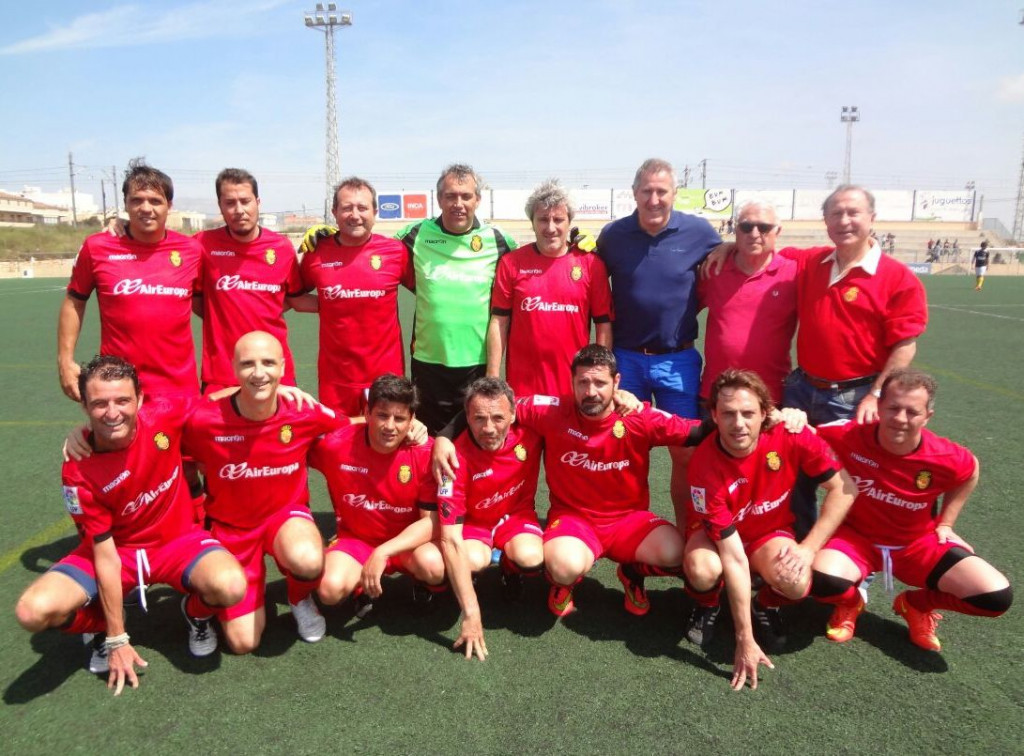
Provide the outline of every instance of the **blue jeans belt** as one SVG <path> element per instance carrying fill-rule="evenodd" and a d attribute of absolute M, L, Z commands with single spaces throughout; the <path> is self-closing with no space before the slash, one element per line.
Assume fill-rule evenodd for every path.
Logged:
<path fill-rule="evenodd" d="M 646 356 L 656 356 L 681 352 L 693 348 L 695 342 L 690 341 L 681 343 L 678 347 L 672 348 L 653 348 L 645 346 L 628 350 L 637 352 Z"/>
<path fill-rule="evenodd" d="M 873 383 L 879 374 L 875 374 L 838 381 L 831 381 L 824 379 L 818 378 L 807 373 L 802 369 L 798 367 L 798 371 L 804 379 L 812 386 L 817 389 L 841 391 L 866 385 Z"/>

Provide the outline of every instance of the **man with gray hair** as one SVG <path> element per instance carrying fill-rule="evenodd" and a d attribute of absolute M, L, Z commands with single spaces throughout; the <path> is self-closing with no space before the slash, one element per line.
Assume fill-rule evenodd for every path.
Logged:
<path fill-rule="evenodd" d="M 727 367 L 754 371 L 764 380 L 776 405 L 782 404 L 783 382 L 792 369 L 790 353 L 797 320 L 797 266 L 795 262 L 775 253 L 776 242 L 781 230 L 775 208 L 767 202 L 754 200 L 741 205 L 737 214 L 735 253 L 726 261 L 720 274 L 714 277 L 701 279 L 698 284 L 699 307 L 708 309 L 704 350 L 705 364 L 700 393 L 701 399 L 706 402 L 713 382 Z"/>
<path fill-rule="evenodd" d="M 677 187 L 675 172 L 669 162 L 654 158 L 646 160 L 637 171 L 632 185 L 637 211 L 605 226 L 598 239 L 598 252 L 608 268 L 612 286 L 614 310 L 613 341 L 621 379 L 621 388 L 636 395 L 641 401 L 653 399 L 658 408 L 683 417 L 696 418 L 702 359 L 693 346 L 698 333 L 696 287 L 697 267 L 722 240 L 707 220 L 673 210 Z M 685 470 L 691 450 L 670 446 L 673 472 L 670 491 L 677 516 L 685 512 L 689 496 Z"/>
<path fill-rule="evenodd" d="M 415 275 L 416 301 L 411 373 L 423 399 L 418 417 L 433 435 L 460 410 L 462 386 L 485 374 L 485 337 L 488 324 L 488 306 L 498 258 L 517 246 L 514 240 L 496 227 L 482 224 L 476 214 L 481 199 L 483 180 L 469 165 L 453 164 L 444 169 L 437 183 L 437 196 L 441 211 L 440 217 L 414 222 L 396 235 L 410 252 Z"/>
<path fill-rule="evenodd" d="M 554 179 L 537 186 L 527 201 L 525 211 L 533 226 L 537 240 L 499 259 L 491 301 L 491 316 L 487 336 L 487 376 L 499 377 L 503 355 L 507 354 L 506 374 L 508 382 L 519 395 L 560 395 L 572 379 L 569 367 L 577 351 L 590 342 L 591 320 L 596 324 L 596 343 L 611 347 L 611 295 L 606 267 L 600 258 L 580 249 L 569 233 L 575 209 L 567 191 Z"/>

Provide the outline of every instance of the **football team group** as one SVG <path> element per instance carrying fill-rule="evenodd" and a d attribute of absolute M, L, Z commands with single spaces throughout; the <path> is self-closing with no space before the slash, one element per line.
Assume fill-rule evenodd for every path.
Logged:
<path fill-rule="evenodd" d="M 863 187 L 842 185 L 823 202 L 823 220 L 833 247 L 777 249 L 781 226 L 771 205 L 753 201 L 737 209 L 735 242 L 724 243 L 706 220 L 673 210 L 677 181 L 670 163 L 651 158 L 634 175 L 635 213 L 607 224 L 595 241 L 575 228 L 572 196 L 554 180 L 539 185 L 525 205 L 537 241 L 523 246 L 477 216 L 483 181 L 468 165 L 450 165 L 436 182 L 440 216 L 413 223 L 391 239 L 373 232 L 378 200 L 371 184 L 354 176 L 339 183 L 332 200 L 337 226 L 310 229 L 298 255 L 288 238 L 260 226 L 258 181 L 246 170 L 226 169 L 216 177 L 216 195 L 225 226 L 187 237 L 165 228 L 174 188 L 168 175 L 136 160 L 122 184 L 128 219 L 84 240 L 59 313 L 57 359 L 61 389 L 84 408 L 88 423 L 66 439 L 62 498 L 81 535 L 79 545 L 27 588 L 16 605 L 17 620 L 31 633 L 53 628 L 85 637 L 91 671 L 106 675 L 115 693 L 138 685 L 137 668 L 145 665 L 126 633 L 126 603 L 146 604 L 146 586 L 162 582 L 179 591 L 192 655 L 214 654 L 220 637 L 233 654 L 255 650 L 265 629 L 266 555 L 281 570 L 299 637 L 316 643 L 328 630 L 319 606 L 351 601 L 356 615 L 365 617 L 396 571 L 411 577 L 413 607 L 429 611 L 450 589 L 463 612 L 456 647 L 483 661 L 488 655 L 473 575 L 496 563 L 505 601 L 523 601 L 525 581 L 545 578 L 548 610 L 560 618 L 575 611 L 574 590 L 601 556 L 616 562 L 627 613 L 648 613 L 647 577 L 682 580 L 692 607 L 685 630 L 688 641 L 707 647 L 724 602 L 737 638 L 731 687 L 757 686 L 759 666 L 787 642 L 780 607 L 809 599 L 834 605 L 824 635 L 838 644 L 852 639 L 876 572 L 891 595 L 895 578 L 909 587 L 891 601 L 916 646 L 937 652 L 939 610 L 995 618 L 1013 602 L 1009 580 L 955 533 L 955 522 L 979 480 L 979 461 L 965 448 L 926 429 L 934 412 L 936 383 L 910 365 L 927 322 L 926 295 L 917 277 L 873 242 L 874 197 Z M 287 309 L 319 317 L 318 400 L 297 388 L 284 315 Z M 675 523 L 650 511 L 650 450 L 668 447 Z M 337 519 L 327 547 L 309 509 L 308 467 L 322 473 Z M 96 291 L 100 324 L 100 356 L 80 366 L 74 356 L 89 298 Z M 409 377 L 398 311 L 399 286 L 416 294 Z M 551 505 L 540 519 L 535 502 L 542 459 Z M 196 373 L 191 314 L 202 318 L 201 374 Z M 703 356 L 695 348 L 700 310 L 708 309 Z"/>

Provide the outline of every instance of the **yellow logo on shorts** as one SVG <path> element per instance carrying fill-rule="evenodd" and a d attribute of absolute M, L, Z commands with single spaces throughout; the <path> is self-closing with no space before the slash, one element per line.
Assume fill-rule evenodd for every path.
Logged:
<path fill-rule="evenodd" d="M 473 251 L 478 252 L 482 250 L 483 244 L 482 238 L 478 235 L 474 235 L 471 240 L 470 246 Z"/>
<path fill-rule="evenodd" d="M 382 266 L 382 260 L 380 255 L 375 254 L 370 256 L 369 263 L 372 269 L 376 270 L 380 270 Z"/>
<path fill-rule="evenodd" d="M 773 471 L 778 471 L 782 465 L 781 459 L 776 451 L 769 451 L 766 456 L 766 460 L 768 468 Z"/>
<path fill-rule="evenodd" d="M 516 458 L 521 462 L 525 462 L 527 458 L 527 451 L 525 447 L 521 444 L 517 444 L 514 448 L 514 453 Z"/>
<path fill-rule="evenodd" d="M 917 475 L 915 481 L 916 487 L 920 490 L 925 490 L 930 485 L 932 478 L 932 473 L 927 470 L 922 470 Z"/>
<path fill-rule="evenodd" d="M 573 281 L 579 281 L 582 277 L 583 274 L 582 267 L 578 265 L 574 265 L 571 270 L 570 276 Z"/>
<path fill-rule="evenodd" d="M 553 530 L 558 528 L 560 524 L 560 519 L 556 519 L 548 525 L 548 530 Z"/>
<path fill-rule="evenodd" d="M 412 474 L 410 466 L 406 465 L 401 465 L 399 469 L 397 474 L 397 478 L 399 482 L 405 484 L 409 482 L 412 478 Z"/>
<path fill-rule="evenodd" d="M 277 259 L 275 249 L 267 249 L 265 252 L 265 260 L 268 265 L 274 265 Z"/>
<path fill-rule="evenodd" d="M 163 432 L 157 432 L 155 435 L 153 440 L 157 448 L 162 451 L 168 450 L 170 446 L 170 438 Z"/>
<path fill-rule="evenodd" d="M 180 267 L 182 261 L 181 256 L 179 251 L 175 250 L 169 253 L 169 259 L 171 263 L 174 267 Z"/>
<path fill-rule="evenodd" d="M 620 439 L 624 437 L 626 433 L 625 424 L 620 420 L 616 420 L 613 426 L 612 430 L 612 434 L 615 438 Z"/>
<path fill-rule="evenodd" d="M 284 444 L 290 443 L 293 437 L 293 430 L 291 425 L 285 425 L 281 427 L 279 435 L 280 441 Z"/>
<path fill-rule="evenodd" d="M 846 290 L 843 294 L 843 298 L 847 303 L 851 303 L 855 301 L 858 297 L 859 293 L 859 287 L 853 286 Z"/>

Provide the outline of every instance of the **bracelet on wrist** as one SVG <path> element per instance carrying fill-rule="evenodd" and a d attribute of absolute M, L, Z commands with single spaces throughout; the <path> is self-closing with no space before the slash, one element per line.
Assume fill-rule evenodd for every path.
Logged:
<path fill-rule="evenodd" d="M 115 636 L 108 636 L 105 641 L 105 646 L 108 651 L 110 651 L 129 645 L 130 637 L 127 632 L 125 632 Z"/>

